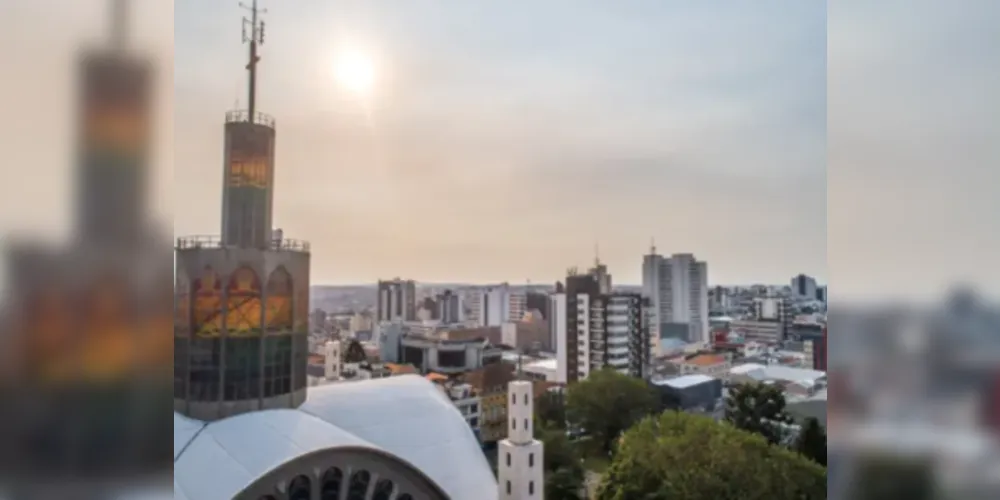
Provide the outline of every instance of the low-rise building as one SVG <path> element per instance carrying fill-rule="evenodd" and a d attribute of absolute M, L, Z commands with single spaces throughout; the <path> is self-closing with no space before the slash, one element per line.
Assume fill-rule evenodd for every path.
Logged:
<path fill-rule="evenodd" d="M 447 374 L 457 374 L 481 368 L 484 364 L 484 353 L 490 346 L 486 340 L 475 338 L 464 340 L 451 340 L 435 336 L 429 336 L 410 334 L 403 336 L 400 340 L 401 351 L 400 362 L 412 364 L 422 373 L 437 372 Z"/>
<path fill-rule="evenodd" d="M 484 443 L 494 443 L 505 438 L 507 431 L 507 384 L 515 378 L 515 367 L 507 363 L 494 363 L 461 375 L 461 380 L 471 386 L 480 397 L 480 440 Z"/>
<path fill-rule="evenodd" d="M 660 396 L 662 409 L 667 409 L 686 411 L 715 412 L 720 406 L 723 395 L 723 385 L 721 380 L 707 375 L 699 374 L 692 374 L 668 379 L 652 380 L 652 384 Z"/>
<path fill-rule="evenodd" d="M 431 373 L 425 377 L 433 382 L 445 393 L 465 419 L 478 438 L 480 438 L 481 399 L 473 386 L 469 383 L 455 382 L 448 377 L 441 374 Z"/>
<path fill-rule="evenodd" d="M 553 382 L 557 382 L 558 372 L 557 359 L 540 359 L 521 364 L 521 371 L 524 377 L 530 380 Z"/>
<path fill-rule="evenodd" d="M 731 365 L 731 361 L 726 355 L 720 354 L 698 353 L 700 354 L 688 355 L 683 357 L 675 358 L 681 375 L 694 375 L 699 374 L 721 379 L 727 378 Z"/>

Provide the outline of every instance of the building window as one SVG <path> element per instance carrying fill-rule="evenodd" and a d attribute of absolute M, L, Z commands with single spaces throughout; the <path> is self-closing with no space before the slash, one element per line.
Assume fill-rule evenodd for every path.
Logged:
<path fill-rule="evenodd" d="M 506 455 L 506 464 L 508 467 L 511 466 L 511 454 L 508 452 Z"/>
<path fill-rule="evenodd" d="M 506 490 L 508 495 L 512 494 L 511 493 L 511 482 L 508 480 L 506 483 Z"/>
<path fill-rule="evenodd" d="M 513 394 L 511 396 L 511 404 L 516 404 L 516 396 L 517 395 Z"/>
<path fill-rule="evenodd" d="M 524 419 L 524 428 L 525 430 L 529 430 L 530 428 L 528 422 L 528 418 Z"/>
<path fill-rule="evenodd" d="M 529 397 L 528 394 L 524 394 L 524 404 L 527 405 L 528 405 L 529 401 L 528 400 Z"/>
<path fill-rule="evenodd" d="M 529 467 L 533 467 L 534 465 L 534 455 L 535 454 L 531 453 L 529 455 Z"/>
<path fill-rule="evenodd" d="M 516 419 L 512 418 L 511 421 L 511 423 L 512 429 L 516 430 Z"/>
<path fill-rule="evenodd" d="M 534 493 L 534 485 L 533 481 L 529 481 L 529 495 L 533 495 Z"/>

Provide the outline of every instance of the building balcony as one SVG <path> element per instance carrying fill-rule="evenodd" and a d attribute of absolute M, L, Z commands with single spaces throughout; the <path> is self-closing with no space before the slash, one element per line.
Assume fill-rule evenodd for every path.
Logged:
<path fill-rule="evenodd" d="M 235 246 L 226 245 L 220 236 L 212 235 L 198 235 L 182 237 L 176 239 L 176 250 L 186 250 L 197 249 L 240 248 Z M 283 251 L 305 253 L 310 253 L 310 245 L 308 241 L 284 238 L 269 241 L 265 250 Z"/>
<path fill-rule="evenodd" d="M 251 116 L 248 110 L 233 110 L 226 112 L 225 119 L 226 124 L 235 123 L 251 123 Z M 262 125 L 274 129 L 275 127 L 275 120 L 272 116 L 259 112 L 254 112 L 252 122 L 255 124 Z"/>

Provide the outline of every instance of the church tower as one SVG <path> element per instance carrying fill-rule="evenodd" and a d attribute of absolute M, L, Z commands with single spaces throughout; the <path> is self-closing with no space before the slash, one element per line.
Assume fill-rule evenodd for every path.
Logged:
<path fill-rule="evenodd" d="M 533 384 L 529 381 L 511 381 L 508 386 L 508 438 L 501 441 L 498 447 L 498 460 L 500 500 L 521 500 L 536 499 L 540 500 L 544 498 L 543 455 L 543 444 L 533 437 Z"/>

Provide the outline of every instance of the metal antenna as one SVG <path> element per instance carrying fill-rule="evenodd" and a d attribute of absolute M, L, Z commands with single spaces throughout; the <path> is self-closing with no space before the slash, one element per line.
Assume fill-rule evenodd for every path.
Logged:
<path fill-rule="evenodd" d="M 110 33 L 112 46 L 118 49 L 123 49 L 127 46 L 128 36 L 129 0 L 111 0 L 109 4 L 110 8 Z"/>
<path fill-rule="evenodd" d="M 248 99 L 248 122 L 253 123 L 255 119 L 256 109 L 256 70 L 260 57 L 257 53 L 258 44 L 263 46 L 264 40 L 264 22 L 258 20 L 258 15 L 266 13 L 267 9 L 258 9 L 257 4 L 257 0 L 253 0 L 252 5 L 248 6 L 241 2 L 240 7 L 247 10 L 251 13 L 250 19 L 243 17 L 242 38 L 243 43 L 249 42 L 249 61 L 246 68 L 249 72 Z"/>

